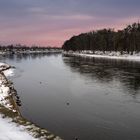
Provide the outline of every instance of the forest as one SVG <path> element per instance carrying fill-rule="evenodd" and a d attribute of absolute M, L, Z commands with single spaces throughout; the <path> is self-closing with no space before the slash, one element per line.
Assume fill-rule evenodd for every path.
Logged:
<path fill-rule="evenodd" d="M 74 36 L 68 40 L 64 42 L 63 47 L 62 45 L 63 50 L 68 51 L 70 50 L 75 51 L 90 50 L 94 52 L 95 51 L 104 51 L 102 52 L 109 51 L 117 51 L 121 52 L 122 55 L 124 52 L 132 54 L 135 52 L 137 53 L 140 52 L 140 23 L 134 23 L 131 25 L 129 25 L 125 28 L 121 30 L 115 31 L 115 30 L 110 28 L 108 29 L 104 29 L 93 31 L 87 33 L 83 33 L 77 36 Z"/>

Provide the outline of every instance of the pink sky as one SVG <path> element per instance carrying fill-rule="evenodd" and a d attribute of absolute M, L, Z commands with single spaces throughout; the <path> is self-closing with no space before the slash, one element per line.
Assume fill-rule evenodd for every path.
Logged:
<path fill-rule="evenodd" d="M 111 24 L 106 23 L 102 23 L 92 24 L 92 21 L 90 20 L 86 22 L 89 24 L 81 25 L 79 22 L 77 25 L 77 22 L 75 26 L 63 28 L 61 27 L 56 27 L 58 26 L 53 27 L 53 25 L 49 25 L 49 26 L 47 29 L 46 25 L 36 25 L 32 27 L 30 25 L 22 27 L 12 27 L 1 30 L 0 35 L 2 45 L 3 44 L 17 44 L 19 43 L 29 45 L 35 45 L 46 46 L 48 45 L 53 46 L 57 46 L 61 47 L 64 42 L 64 41 L 68 39 L 74 35 L 77 35 L 84 32 L 88 32 L 93 30 L 105 28 L 113 28 L 117 30 L 117 29 L 121 29 L 130 24 L 138 20 L 137 19 L 133 18 L 129 19 L 114 21 L 116 22 Z M 87 19 L 82 19 L 86 21 L 87 20 Z M 49 27 L 51 29 L 48 29 Z"/>
<path fill-rule="evenodd" d="M 133 2 L 130 0 L 118 0 L 117 2 L 114 0 L 107 0 L 106 2 L 103 0 L 94 0 L 96 1 L 88 0 L 79 0 L 75 1 L 75 0 L 68 1 L 60 0 L 56 1 L 46 0 L 41 0 L 40 2 L 37 0 L 24 0 L 20 1 L 18 0 L 14 0 L 6 1 L 2 0 L 0 3 L 0 44 L 22 44 L 29 45 L 52 46 L 56 46 L 61 47 L 65 41 L 74 35 L 78 35 L 78 34 L 95 30 L 104 28 L 108 28 L 121 29 L 134 22 L 138 22 L 140 18 L 139 13 L 140 13 L 139 6 L 140 2 L 137 0 L 133 0 Z"/>

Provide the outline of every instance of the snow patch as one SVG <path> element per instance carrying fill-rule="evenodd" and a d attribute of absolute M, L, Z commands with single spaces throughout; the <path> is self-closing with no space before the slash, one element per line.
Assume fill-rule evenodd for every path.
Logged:
<path fill-rule="evenodd" d="M 68 52 L 63 52 L 63 54 L 71 55 L 74 56 L 89 57 L 101 58 L 114 59 L 124 60 L 135 61 L 140 61 L 140 53 L 133 52 L 133 55 L 129 54 L 125 52 L 124 51 L 122 55 L 120 52 L 111 51 L 113 52 L 105 51 L 106 52 L 100 51 L 94 51 L 96 52 L 88 51 L 80 51 L 76 52 L 70 51 Z"/>
<path fill-rule="evenodd" d="M 25 127 L 21 127 L 17 126 L 17 124 L 11 121 L 13 120 L 9 118 L 3 118 L 2 114 L 1 116 L 0 114 L 0 140 L 38 140 L 34 138 L 28 134 L 24 128 Z"/>
<path fill-rule="evenodd" d="M 7 98 L 9 97 L 9 93 L 10 91 L 9 87 L 4 85 L 2 80 L 1 79 L 0 86 L 0 104 L 7 108 L 7 109 L 12 110 L 13 110 L 13 106 Z"/>
<path fill-rule="evenodd" d="M 5 76 L 8 77 L 15 75 L 14 74 L 14 70 L 15 69 L 11 68 L 10 69 L 3 71 Z M 9 65 L 4 63 L 0 63 L 0 71 L 7 67 L 9 67 Z"/>
<path fill-rule="evenodd" d="M 6 84 L 7 82 L 5 78 L 4 75 L 6 76 L 12 76 L 14 72 L 13 69 L 10 68 L 11 69 L 8 69 L 2 72 L 5 74 L 3 75 L 4 74 L 0 73 L 0 104 L 6 108 L 10 110 L 13 110 L 13 106 L 10 101 L 9 98 L 11 94 L 10 93 L 10 89 L 8 85 Z M 8 64 L 0 63 L 0 69 L 1 71 L 6 68 L 9 68 L 10 67 Z"/>
<path fill-rule="evenodd" d="M 8 77 L 14 76 L 14 69 L 10 68 L 12 69 L 5 70 L 4 73 L 5 76 Z"/>

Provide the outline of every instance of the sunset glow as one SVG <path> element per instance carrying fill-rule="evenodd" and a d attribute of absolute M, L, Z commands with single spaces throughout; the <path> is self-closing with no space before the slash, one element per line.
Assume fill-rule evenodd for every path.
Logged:
<path fill-rule="evenodd" d="M 21 0 L 23 1 L 15 0 L 1 0 L 0 3 L 0 43 L 3 44 L 11 44 L 11 43 L 15 44 L 19 43 L 28 45 L 32 45 L 34 44 L 44 46 L 57 46 L 61 47 L 65 40 L 69 39 L 71 36 L 79 34 L 83 32 L 86 32 L 98 29 L 107 28 L 114 28 L 115 30 L 120 29 L 131 23 L 139 21 L 140 17 L 139 15 L 140 11 L 140 1 L 138 0 L 93 0 L 73 0 L 69 1 L 63 0 L 53 0 L 55 1 L 49 0 Z"/>

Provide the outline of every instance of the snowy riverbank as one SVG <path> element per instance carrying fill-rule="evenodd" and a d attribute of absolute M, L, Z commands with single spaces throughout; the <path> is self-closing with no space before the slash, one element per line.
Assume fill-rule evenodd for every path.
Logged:
<path fill-rule="evenodd" d="M 60 138 L 47 131 L 46 129 L 43 129 L 30 122 L 21 116 L 20 111 L 16 102 L 16 96 L 17 94 L 12 83 L 7 78 L 8 76 L 12 76 L 13 74 L 13 68 L 10 66 L 6 64 L 2 63 L 0 63 L 0 140 L 61 140 Z"/>
<path fill-rule="evenodd" d="M 67 51 L 69 52 L 64 51 L 63 53 L 64 55 L 75 56 L 86 57 L 93 58 L 97 58 L 112 59 L 126 60 L 133 61 L 140 61 L 140 53 L 138 53 L 134 52 L 133 55 L 129 54 L 125 52 L 124 51 L 122 55 L 120 52 L 110 52 L 106 51 L 106 52 L 99 51 L 95 51 L 94 53 L 91 51 L 79 51 L 81 52 L 77 51 L 79 52 Z"/>
<path fill-rule="evenodd" d="M 56 49 L 49 49 L 47 50 L 14 50 L 10 51 L 6 50 L 4 51 L 0 51 L 0 55 L 11 54 L 41 54 L 54 53 L 60 53 L 63 51 L 59 49 L 58 50 Z"/>

